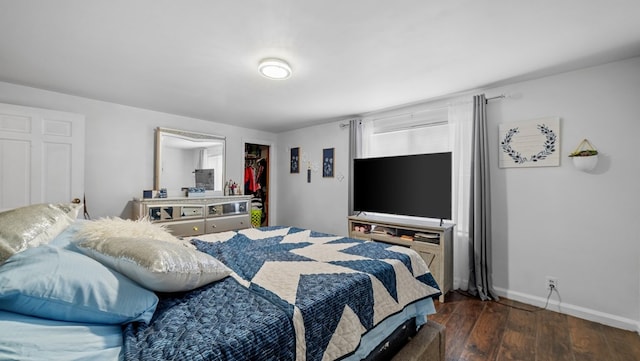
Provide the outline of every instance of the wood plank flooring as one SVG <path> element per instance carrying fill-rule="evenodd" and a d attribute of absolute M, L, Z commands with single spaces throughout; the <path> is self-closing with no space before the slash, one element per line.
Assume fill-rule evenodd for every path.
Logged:
<path fill-rule="evenodd" d="M 446 326 L 446 361 L 640 361 L 640 337 L 637 333 L 614 328 L 566 315 L 505 299 L 495 302 L 490 301 L 484 302 L 457 292 L 448 292 L 444 303 L 435 302 L 438 313 L 428 318 Z"/>

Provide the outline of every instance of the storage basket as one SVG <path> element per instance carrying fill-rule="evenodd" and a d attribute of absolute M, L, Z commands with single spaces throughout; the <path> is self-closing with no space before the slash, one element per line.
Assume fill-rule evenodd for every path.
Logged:
<path fill-rule="evenodd" d="M 262 210 L 258 209 L 255 209 L 251 210 L 251 223 L 253 227 L 259 227 L 261 226 Z"/>

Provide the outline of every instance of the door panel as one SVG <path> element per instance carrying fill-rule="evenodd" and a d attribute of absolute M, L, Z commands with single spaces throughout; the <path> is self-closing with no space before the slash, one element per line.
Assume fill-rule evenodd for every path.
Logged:
<path fill-rule="evenodd" d="M 26 204 L 30 204 L 30 178 L 31 170 L 30 166 L 31 152 L 31 142 L 24 140 L 0 139 L 0 168 L 2 171 L 0 174 L 0 210 L 15 208 Z"/>
<path fill-rule="evenodd" d="M 0 211 L 30 204 L 68 202 L 75 198 L 82 199 L 84 192 L 84 154 L 85 120 L 83 115 L 36 108 L 19 106 L 0 103 Z"/>

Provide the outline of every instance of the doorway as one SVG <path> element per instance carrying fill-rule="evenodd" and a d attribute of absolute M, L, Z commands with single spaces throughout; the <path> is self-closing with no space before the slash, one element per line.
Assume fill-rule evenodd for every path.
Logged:
<path fill-rule="evenodd" d="M 251 143 L 245 143 L 245 157 L 244 194 L 253 196 L 251 203 L 251 221 L 253 227 L 269 226 L 269 208 L 270 182 L 269 178 L 270 160 L 270 146 L 266 145 Z"/>

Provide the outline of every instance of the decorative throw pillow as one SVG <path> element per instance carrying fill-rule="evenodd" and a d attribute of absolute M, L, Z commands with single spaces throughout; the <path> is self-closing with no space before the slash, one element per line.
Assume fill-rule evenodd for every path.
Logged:
<path fill-rule="evenodd" d="M 14 254 L 39 245 L 47 243 L 61 233 L 75 220 L 82 204 L 35 204 L 2 212 L 0 212 L 0 264 L 5 261 Z"/>
<path fill-rule="evenodd" d="M 67 204 L 58 204 L 55 206 L 66 212 L 69 217 L 73 220 L 76 220 L 84 204 L 80 203 L 69 203 Z"/>
<path fill-rule="evenodd" d="M 190 242 L 181 240 L 169 233 L 163 225 L 150 222 L 147 217 L 137 220 L 131 220 L 114 217 L 107 217 L 84 223 L 75 235 L 76 240 L 100 240 L 123 237 L 141 239 L 149 239 L 177 244 L 187 248 L 196 249 Z"/>
<path fill-rule="evenodd" d="M 187 248 L 175 243 L 158 241 L 146 238 L 110 238 L 95 240 L 83 240 L 76 242 L 76 246 L 85 254 L 120 272 L 148 289 L 161 292 L 169 292 L 188 291 L 221 279 L 229 275 L 232 271 L 214 257 L 191 248 Z"/>
<path fill-rule="evenodd" d="M 152 292 L 138 285 L 124 276 L 108 268 L 96 261 L 79 253 L 47 245 L 29 249 L 14 255 L 0 267 L 0 309 L 22 314 L 61 321 L 107 324 L 122 324 L 134 321 L 149 322 L 158 303 L 158 297 Z"/>

